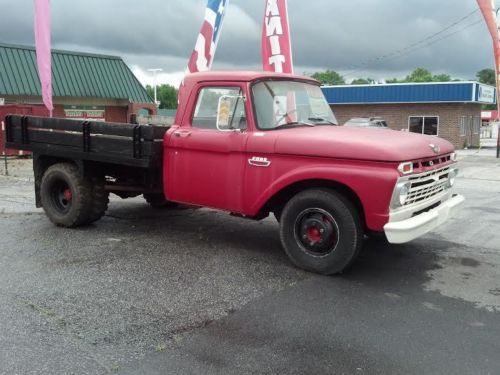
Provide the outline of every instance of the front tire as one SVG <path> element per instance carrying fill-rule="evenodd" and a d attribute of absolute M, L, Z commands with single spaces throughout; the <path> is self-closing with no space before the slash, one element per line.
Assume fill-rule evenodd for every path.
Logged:
<path fill-rule="evenodd" d="M 310 189 L 302 192 L 293 197 L 286 205 L 281 215 L 280 232 L 281 241 L 286 253 L 295 265 L 306 270 L 326 275 L 339 273 L 349 267 L 356 258 L 362 246 L 363 236 L 363 227 L 357 210 L 346 198 L 332 190 L 324 189 Z"/>
<path fill-rule="evenodd" d="M 51 166 L 46 170 L 42 178 L 40 189 L 41 201 L 44 210 L 49 219 L 56 225 L 64 227 L 76 227 L 81 225 L 88 224 L 90 215 L 92 210 L 92 186 L 90 181 L 86 178 L 81 176 L 76 166 L 69 163 L 59 163 Z"/>

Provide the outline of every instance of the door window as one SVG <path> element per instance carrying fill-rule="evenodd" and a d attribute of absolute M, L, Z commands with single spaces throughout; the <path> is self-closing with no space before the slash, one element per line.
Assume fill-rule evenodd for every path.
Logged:
<path fill-rule="evenodd" d="M 199 94 L 192 121 L 192 126 L 195 128 L 217 130 L 217 122 L 219 105 L 220 99 L 224 100 L 224 107 L 227 112 L 226 120 L 227 124 L 227 129 L 246 129 L 247 125 L 246 120 L 245 104 L 242 95 L 242 89 L 238 87 L 206 87 L 201 90 Z"/>

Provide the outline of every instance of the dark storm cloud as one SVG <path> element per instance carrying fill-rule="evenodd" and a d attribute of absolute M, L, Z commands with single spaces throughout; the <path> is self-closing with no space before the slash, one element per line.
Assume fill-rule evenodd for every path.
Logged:
<path fill-rule="evenodd" d="M 418 49 L 408 49 L 414 53 L 385 59 L 374 59 L 405 48 L 435 33 L 477 8 L 475 0 L 357 0 L 343 1 L 321 0 L 288 0 L 295 64 L 299 72 L 330 68 L 355 76 L 370 76 L 377 78 L 400 76 L 418 66 L 424 66 L 435 72 L 444 72 L 460 78 L 472 78 L 480 68 L 492 66 L 491 42 L 485 27 L 482 23 L 465 28 L 482 17 L 478 11 L 439 37 L 444 37 L 450 32 L 461 31 L 438 43 Z M 166 72 L 183 70 L 193 46 L 203 18 L 205 0 L 145 0 L 141 1 L 123 0 L 52 0 L 53 36 L 53 47 L 122 55 L 129 64 L 140 66 L 143 70 L 152 67 L 162 67 Z M 247 67 L 258 68 L 260 64 L 260 27 L 265 0 L 232 0 L 215 60 L 215 68 L 228 67 Z M 0 42 L 33 44 L 32 19 L 32 1 L 0 0 L 3 18 L 0 27 Z"/>

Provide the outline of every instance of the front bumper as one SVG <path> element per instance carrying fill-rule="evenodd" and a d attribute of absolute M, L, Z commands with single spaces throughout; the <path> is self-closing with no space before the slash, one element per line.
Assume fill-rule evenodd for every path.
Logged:
<path fill-rule="evenodd" d="M 441 203 L 438 207 L 405 220 L 390 222 L 385 225 L 384 228 L 385 233 L 389 242 L 396 244 L 408 242 L 427 233 L 447 221 L 449 217 L 455 214 L 461 207 L 466 198 L 460 195 L 454 195 L 453 197 Z"/>

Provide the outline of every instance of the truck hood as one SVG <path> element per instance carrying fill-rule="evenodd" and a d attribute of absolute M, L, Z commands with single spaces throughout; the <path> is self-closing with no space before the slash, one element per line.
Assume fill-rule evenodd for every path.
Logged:
<path fill-rule="evenodd" d="M 415 160 L 432 157 L 453 152 L 454 148 L 451 143 L 438 137 L 399 131 L 369 128 L 351 128 L 340 126 L 318 126 L 314 127 L 302 127 L 290 129 L 277 130 L 278 134 L 275 144 L 275 152 L 279 154 L 285 154 L 309 156 L 377 161 L 398 162 Z M 440 151 L 436 154 L 430 145 L 439 146 Z"/>

